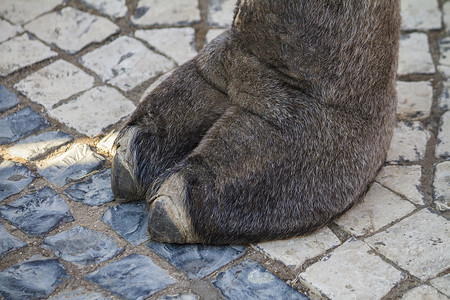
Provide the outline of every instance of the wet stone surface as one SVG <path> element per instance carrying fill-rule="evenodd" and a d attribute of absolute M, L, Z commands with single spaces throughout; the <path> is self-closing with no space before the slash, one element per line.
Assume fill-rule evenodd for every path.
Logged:
<path fill-rule="evenodd" d="M 63 281 L 69 278 L 63 265 L 57 259 L 47 259 L 38 257 L 34 257 L 29 260 L 10 267 L 0 273 L 0 294 L 5 300 L 45 298 L 51 294 Z"/>
<path fill-rule="evenodd" d="M 189 278 L 202 278 L 208 275 L 234 260 L 242 256 L 245 251 L 245 247 L 239 246 L 222 246 L 222 247 L 202 245 L 188 245 L 166 244 L 152 241 L 146 245 L 153 251 L 168 261 L 178 269 L 186 273 Z"/>
<path fill-rule="evenodd" d="M 0 223 L 0 258 L 1 258 L 8 253 L 17 249 L 19 249 L 27 245 L 23 242 L 9 233 L 4 227 L 2 223 Z"/>
<path fill-rule="evenodd" d="M 147 234 L 148 212 L 147 206 L 145 202 L 134 202 L 128 203 L 120 204 L 111 208 L 102 215 L 102 220 L 121 236 L 131 244 L 135 246 L 140 244 L 148 240 Z"/>
<path fill-rule="evenodd" d="M 117 246 L 113 238 L 99 232 L 91 230 L 81 226 L 77 226 L 67 231 L 45 238 L 42 247 L 52 250 L 57 256 L 65 260 L 76 264 L 82 266 L 89 264 L 95 264 L 109 260 L 121 253 L 124 249 Z"/>
<path fill-rule="evenodd" d="M 20 192 L 30 183 L 34 180 L 35 176 L 27 167 L 11 161 L 5 161 L 0 164 L 0 202 L 11 195 L 16 194 Z"/>
<path fill-rule="evenodd" d="M 68 143 L 73 140 L 73 136 L 67 134 L 60 131 L 49 131 L 51 132 L 46 132 L 26 138 L 17 143 L 13 146 L 8 149 L 9 154 L 13 156 L 31 160 L 33 160 L 48 153 L 53 150 L 63 145 Z"/>
<path fill-rule="evenodd" d="M 168 272 L 154 264 L 150 258 L 141 255 L 133 254 L 121 260 L 112 263 L 93 272 L 86 275 L 87 279 L 120 296 L 126 299 L 142 299 L 149 296 L 170 285 L 176 283 L 176 280 L 168 274 Z"/>
<path fill-rule="evenodd" d="M 19 100 L 16 95 L 7 89 L 4 85 L 0 85 L 0 113 L 4 112 L 11 108 L 15 106 L 19 103 Z"/>
<path fill-rule="evenodd" d="M 49 122 L 39 114 L 33 110 L 29 106 L 23 109 L 0 119 L 0 145 L 6 144 L 14 142 L 31 134 L 37 131 L 45 128 L 49 126 Z"/>
<path fill-rule="evenodd" d="M 219 288 L 224 296 L 228 299 L 268 299 L 266 300 L 280 299 L 281 294 L 283 299 L 298 299 L 307 300 L 308 298 L 294 289 L 272 274 L 256 262 L 251 260 L 246 260 L 232 267 L 228 270 L 219 274 L 213 282 L 214 285 Z"/>
<path fill-rule="evenodd" d="M 93 175 L 83 182 L 77 183 L 71 186 L 63 192 L 68 196 L 74 201 L 81 202 L 88 205 L 93 206 L 98 206 L 113 201 L 114 197 L 111 188 L 111 170 L 110 169 L 101 171 Z"/>
<path fill-rule="evenodd" d="M 74 220 L 69 210 L 69 208 L 62 198 L 52 189 L 48 187 L 46 187 L 34 193 L 26 195 L 7 205 L 0 206 L 0 216 L 7 220 L 30 236 L 38 236 L 42 237 L 61 223 L 70 222 Z"/>
<path fill-rule="evenodd" d="M 104 296 L 103 294 L 95 292 L 88 292 L 83 289 L 77 289 L 72 291 L 61 293 L 55 296 L 48 298 L 50 300 L 103 300 L 112 300 L 112 298 Z"/>

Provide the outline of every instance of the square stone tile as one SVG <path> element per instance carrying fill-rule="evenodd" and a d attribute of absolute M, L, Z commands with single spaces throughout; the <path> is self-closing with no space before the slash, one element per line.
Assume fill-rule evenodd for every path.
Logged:
<path fill-rule="evenodd" d="M 148 216 L 148 209 L 144 200 L 140 202 L 134 202 L 119 204 L 108 209 L 102 216 L 102 220 L 127 241 L 134 246 L 136 246 L 148 240 L 147 232 Z"/>
<path fill-rule="evenodd" d="M 154 53 L 144 46 L 144 44 L 137 40 L 126 36 L 122 36 L 112 42 L 89 53 L 80 58 L 80 63 L 97 73 L 105 83 L 109 83 L 116 86 L 125 91 L 127 91 L 146 81 L 172 69 L 175 65 L 173 62 L 161 55 Z"/>
<path fill-rule="evenodd" d="M 142 95 L 140 101 L 140 102 L 144 101 L 146 97 L 164 81 L 169 77 L 172 75 L 174 70 L 172 70 L 162 75 L 150 85 Z"/>
<path fill-rule="evenodd" d="M 441 277 L 436 278 L 430 281 L 431 285 L 437 289 L 442 293 L 450 297 L 450 274 L 448 274 Z"/>
<path fill-rule="evenodd" d="M 73 95 L 91 88 L 94 84 L 94 78 L 87 74 L 77 67 L 63 60 L 58 60 L 25 78 L 13 87 L 34 102 L 36 102 L 42 105 L 48 110 L 50 109 L 61 100 L 68 98 Z"/>
<path fill-rule="evenodd" d="M 149 248 L 163 258 L 180 270 L 186 273 L 187 276 L 192 279 L 197 279 L 202 278 L 210 274 L 234 260 L 242 256 L 245 251 L 245 247 L 241 246 L 214 246 L 194 244 L 189 245 L 167 244 L 151 241 L 148 245 Z"/>
<path fill-rule="evenodd" d="M 60 285 L 69 278 L 63 265 L 56 259 L 49 259 L 35 256 L 24 262 L 15 265 L 0 272 L 0 295 L 5 299 L 45 299 Z"/>
<path fill-rule="evenodd" d="M 411 204 L 377 183 L 374 183 L 362 200 L 338 219 L 336 221 L 337 224 L 345 230 L 355 236 L 360 236 L 372 233 L 402 217 L 403 217 L 414 210 L 415 206 Z"/>
<path fill-rule="evenodd" d="M 98 154 L 92 151 L 88 145 L 82 144 L 75 144 L 66 151 L 38 164 L 38 170 L 39 174 L 46 178 L 51 182 L 59 186 L 63 186 L 71 181 L 80 179 L 90 173 L 101 168 L 105 159 Z"/>
<path fill-rule="evenodd" d="M 442 115 L 439 126 L 439 130 L 438 134 L 437 141 L 435 156 L 438 157 L 449 157 L 450 155 L 450 111 L 448 111 Z"/>
<path fill-rule="evenodd" d="M 426 30 L 441 29 L 441 13 L 439 9 L 439 4 L 437 0 L 402 0 L 401 2 L 402 26 L 402 30 Z"/>
<path fill-rule="evenodd" d="M 102 133 L 103 129 L 118 122 L 125 117 L 132 113 L 136 108 L 133 103 L 113 88 L 105 86 L 101 86 L 90 89 L 82 94 L 76 99 L 60 106 L 49 111 L 49 115 L 79 132 L 92 137 Z"/>
<path fill-rule="evenodd" d="M 113 193 L 111 189 L 111 169 L 101 171 L 93 175 L 86 180 L 82 182 L 77 183 L 67 188 L 64 192 L 72 200 L 77 202 L 81 202 L 90 206 L 99 206 L 113 201 L 114 197 Z"/>
<path fill-rule="evenodd" d="M 59 293 L 58 295 L 48 298 L 48 300 L 114 300 L 110 297 L 107 297 L 97 292 L 89 292 L 83 289 L 84 288 L 80 288 L 75 290 Z"/>
<path fill-rule="evenodd" d="M 41 247 L 52 250 L 56 256 L 60 257 L 65 260 L 73 263 L 79 266 L 84 266 L 88 264 L 97 264 L 112 259 L 125 249 L 117 246 L 113 238 L 106 235 L 100 232 L 94 231 L 81 226 L 77 226 L 71 229 L 46 238 L 45 238 Z"/>
<path fill-rule="evenodd" d="M 18 163 L 13 162 L 5 160 L 0 165 L 0 202 L 10 196 L 16 194 L 20 192 L 30 183 L 34 180 L 35 176 L 28 168 Z"/>
<path fill-rule="evenodd" d="M 389 151 L 388 151 L 386 160 L 391 163 L 397 163 L 418 161 L 424 158 L 426 149 L 426 145 L 431 135 L 429 131 L 423 128 L 423 125 L 419 122 L 398 122 L 394 132 Z"/>
<path fill-rule="evenodd" d="M 49 122 L 43 117 L 29 107 L 23 109 L 0 119 L 0 145 L 12 143 L 37 131 L 45 128 L 49 126 Z"/>
<path fill-rule="evenodd" d="M 401 299 L 402 300 L 416 300 L 420 299 L 441 300 L 448 300 L 448 297 L 445 296 L 441 294 L 435 289 L 429 286 L 425 285 L 421 285 L 407 292 Z"/>
<path fill-rule="evenodd" d="M 233 20 L 234 14 L 234 10 L 236 5 L 236 1 L 232 0 L 210 0 L 207 21 L 209 25 L 214 26 L 227 27 L 231 27 Z"/>
<path fill-rule="evenodd" d="M 426 209 L 423 209 L 389 228 L 388 229 L 369 238 L 365 241 L 372 247 L 401 267 L 420 279 L 425 280 L 435 276 L 446 269 L 450 264 L 450 251 L 447 250 L 450 243 L 450 222 L 444 218 Z"/>
<path fill-rule="evenodd" d="M 287 240 L 274 241 L 261 243 L 254 245 L 255 248 L 269 256 L 271 258 L 280 261 L 287 266 L 291 268 L 298 268 L 307 260 L 318 256 L 325 253 L 325 252 L 333 247 L 340 245 L 340 241 L 328 227 L 324 227 L 309 235 L 308 235 Z"/>
<path fill-rule="evenodd" d="M 417 73 L 418 74 L 435 74 L 435 67 L 433 63 L 429 47 L 427 34 L 423 33 L 412 33 L 403 35 L 400 40 L 399 58 L 398 71 L 398 75 L 404 75 Z"/>
<path fill-rule="evenodd" d="M 435 171 L 433 185 L 433 193 L 434 203 L 439 211 L 450 211 L 450 161 L 446 161 L 441 163 L 436 166 Z"/>
<path fill-rule="evenodd" d="M 443 10 L 443 22 L 445 26 L 447 32 L 449 32 L 450 30 L 450 4 L 449 2 L 445 2 L 443 5 L 442 12 Z"/>
<path fill-rule="evenodd" d="M 92 43 L 104 41 L 108 37 L 120 30 L 118 26 L 105 18 L 92 15 L 78 10 L 71 7 L 67 7 L 58 12 L 54 12 L 44 15 L 24 26 L 26 30 L 33 33 L 41 39 L 49 44 L 53 44 L 71 54 L 75 53 Z"/>
<path fill-rule="evenodd" d="M 114 18 L 118 18 L 125 17 L 128 11 L 125 0 L 81 0 L 84 4 L 90 7 L 95 9 L 101 13 L 110 16 Z"/>
<path fill-rule="evenodd" d="M 440 56 L 438 67 L 438 70 L 442 73 L 447 77 L 450 77 L 450 37 L 446 37 L 439 40 Z"/>
<path fill-rule="evenodd" d="M 443 110 L 445 111 L 450 109 L 450 81 L 444 81 L 443 84 L 443 89 L 442 93 L 439 98 L 439 107 Z"/>
<path fill-rule="evenodd" d="M 13 107 L 14 107 L 20 102 L 16 95 L 7 89 L 4 85 L 0 85 L 0 113 L 4 112 Z"/>
<path fill-rule="evenodd" d="M 341 246 L 336 249 L 328 256 L 306 269 L 306 271 L 300 274 L 300 280 L 316 294 L 320 295 L 323 294 L 334 300 L 341 299 L 345 300 L 350 299 L 380 299 L 384 296 L 406 276 L 404 274 L 385 262 L 380 258 L 374 254 L 372 250 L 363 242 L 354 239 L 350 239 Z"/>
<path fill-rule="evenodd" d="M 383 167 L 380 171 L 375 180 L 382 185 L 404 196 L 409 200 L 414 203 L 418 205 L 424 205 L 423 197 L 423 193 L 421 191 L 421 178 L 422 174 L 421 170 L 421 166 L 417 165 L 409 166 L 388 166 Z"/>
<path fill-rule="evenodd" d="M 23 34 L 0 44 L 0 76 L 5 76 L 18 70 L 25 67 L 44 60 L 58 55 L 58 54 L 38 40 L 30 38 L 29 34 Z"/>
<path fill-rule="evenodd" d="M 157 50 L 163 53 L 174 60 L 179 65 L 180 65 L 196 56 L 197 52 L 195 48 L 195 30 L 189 27 L 187 28 L 167 28 L 147 30 L 139 30 L 135 32 L 135 36 L 145 41 Z"/>
<path fill-rule="evenodd" d="M 209 43 L 213 40 L 218 36 L 227 30 L 228 29 L 209 29 L 206 35 L 205 45 Z"/>
<path fill-rule="evenodd" d="M 22 24 L 32 20 L 42 14 L 46 12 L 50 11 L 57 6 L 63 4 L 64 0 L 50 0 L 40 1 L 18 0 L 2 0 L 0 3 L 0 16 L 16 24 Z"/>
<path fill-rule="evenodd" d="M 2 223 L 0 221 L 0 258 L 12 251 L 19 249 L 26 246 L 27 244 L 23 242 L 9 233 L 4 227 Z"/>
<path fill-rule="evenodd" d="M 70 142 L 73 140 L 73 136 L 67 134 L 60 131 L 51 131 L 49 132 L 44 132 L 37 135 L 31 136 L 20 141 L 13 146 L 8 149 L 8 153 L 13 156 L 23 158 L 29 160 L 33 160 L 42 156 L 57 148 Z"/>
<path fill-rule="evenodd" d="M 86 275 L 87 279 L 101 286 L 107 290 L 126 299 L 143 299 L 148 297 L 172 284 L 176 283 L 175 279 L 169 275 L 167 271 L 154 264 L 152 260 L 145 256 L 135 254 L 131 254 L 123 259 L 112 263 L 93 272 Z"/>
<path fill-rule="evenodd" d="M 228 299 L 260 299 L 264 300 L 283 299 L 307 300 L 308 298 L 266 270 L 266 269 L 256 262 L 252 260 L 247 260 L 233 266 L 225 272 L 220 273 L 212 283 L 221 290 L 222 294 Z"/>
<path fill-rule="evenodd" d="M 397 117 L 403 119 L 417 120 L 429 117 L 432 103 L 433 90 L 432 86 L 430 82 L 403 82 L 399 81 L 397 84 L 397 92 L 398 96 L 397 111 Z"/>
<path fill-rule="evenodd" d="M 158 298 L 158 300 L 197 300 L 201 299 L 196 295 L 194 294 L 178 294 L 174 295 L 165 295 Z"/>
<path fill-rule="evenodd" d="M 0 19 L 0 43 L 7 40 L 12 37 L 13 37 L 18 34 L 23 32 L 22 26 L 12 25 L 6 21 Z"/>
<path fill-rule="evenodd" d="M 62 223 L 70 222 L 74 220 L 67 205 L 61 197 L 52 189 L 48 187 L 45 187 L 34 193 L 28 194 L 20 198 L 13 202 L 0 207 L 0 216 L 7 220 L 30 236 L 38 236 L 42 237 Z"/>
<path fill-rule="evenodd" d="M 139 0 L 135 15 L 131 18 L 131 22 L 136 25 L 141 25 L 145 26 L 154 25 L 180 25 L 197 23 L 201 21 L 199 8 L 197 0 L 171 0 L 170 2 L 163 0 Z"/>

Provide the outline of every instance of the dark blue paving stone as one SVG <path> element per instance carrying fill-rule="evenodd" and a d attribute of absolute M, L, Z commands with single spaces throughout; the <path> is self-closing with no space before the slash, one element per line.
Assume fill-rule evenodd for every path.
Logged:
<path fill-rule="evenodd" d="M 150 258 L 141 255 L 133 254 L 121 260 L 110 264 L 96 271 L 85 276 L 89 280 L 118 295 L 126 299 L 143 299 L 167 287 L 168 285 L 176 283 L 175 279 L 168 275 L 167 271 L 154 264 Z"/>
<path fill-rule="evenodd" d="M 19 100 L 16 95 L 8 90 L 5 86 L 1 85 L 0 86 L 0 113 L 1 113 L 15 106 L 19 103 Z"/>
<path fill-rule="evenodd" d="M 11 195 L 16 194 L 22 191 L 35 177 L 33 173 L 26 167 L 20 164 L 9 161 L 5 161 L 0 164 L 0 202 Z"/>
<path fill-rule="evenodd" d="M 42 237 L 61 223 L 69 222 L 74 220 L 67 205 L 61 197 L 52 189 L 48 187 L 44 187 L 44 188 L 34 193 L 26 195 L 9 204 L 0 207 L 0 216 L 9 221 L 30 236 L 40 236 Z"/>
<path fill-rule="evenodd" d="M 31 258 L 31 259 L 22 263 L 13 266 L 0 273 L 0 294 L 5 300 L 14 299 L 26 299 L 45 298 L 51 294 L 64 280 L 69 278 L 64 267 L 57 259 Z"/>
<path fill-rule="evenodd" d="M 46 119 L 36 112 L 29 107 L 24 109 L 7 116 L 0 119 L 0 145 L 12 143 L 37 131 L 44 128 L 48 127 L 49 123 Z"/>
<path fill-rule="evenodd" d="M 212 283 L 221 290 L 222 293 L 226 298 L 235 300 L 240 299 L 246 300 L 249 299 L 261 299 L 266 300 L 283 299 L 296 299 L 307 300 L 307 297 L 288 285 L 268 271 L 255 261 L 247 260 L 232 267 L 228 270 L 219 274 L 215 280 Z"/>
<path fill-rule="evenodd" d="M 165 295 L 158 298 L 158 300 L 197 300 L 200 298 L 196 295 L 192 294 L 179 294 L 175 295 Z"/>
<path fill-rule="evenodd" d="M 148 240 L 147 232 L 148 214 L 148 209 L 145 202 L 135 202 L 131 203 L 125 203 L 112 207 L 102 215 L 102 220 L 121 236 L 130 243 L 135 246 L 140 244 Z"/>
<path fill-rule="evenodd" d="M 71 291 L 67 292 L 48 298 L 48 300 L 112 300 L 112 298 L 104 296 L 102 294 L 95 292 L 88 292 L 81 288 Z"/>
<path fill-rule="evenodd" d="M 211 246 L 194 244 L 189 245 L 167 244 L 151 241 L 148 245 L 149 248 L 168 261 L 178 269 L 184 271 L 190 279 L 201 278 L 208 275 L 232 261 L 242 256 L 245 251 L 245 247 L 241 246 Z"/>
<path fill-rule="evenodd" d="M 12 235 L 7 231 L 6 230 L 0 222 L 0 257 L 12 251 L 23 247 L 27 244 L 23 242 Z"/>
<path fill-rule="evenodd" d="M 91 230 L 81 226 L 78 226 L 67 231 L 62 232 L 53 236 L 45 238 L 42 247 L 52 250 L 56 255 L 67 261 L 80 265 L 84 265 L 106 261 L 114 257 L 123 251 L 125 249 L 117 247 L 117 246 L 113 238 L 99 232 Z"/>
<path fill-rule="evenodd" d="M 90 178 L 83 182 L 78 183 L 66 189 L 64 193 L 68 196 L 74 201 L 81 202 L 88 205 L 93 206 L 98 206 L 110 202 L 114 200 L 114 196 L 111 187 L 111 171 L 109 168 L 108 170 L 102 171 L 90 177 Z"/>

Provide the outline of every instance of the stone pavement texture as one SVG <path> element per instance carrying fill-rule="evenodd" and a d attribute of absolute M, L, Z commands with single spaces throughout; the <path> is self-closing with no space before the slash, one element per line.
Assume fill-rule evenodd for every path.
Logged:
<path fill-rule="evenodd" d="M 202 299 L 450 299 L 450 0 L 402 0 L 403 23 L 398 72 L 398 123 L 385 165 L 362 201 L 331 224 L 310 235 L 284 241 L 217 247 L 198 245 L 172 245 L 153 242 L 145 231 L 148 215 L 145 202 L 115 203 L 110 186 L 111 147 L 118 130 L 140 101 L 178 66 L 196 55 L 204 45 L 231 25 L 235 0 L 0 0 L 0 298 L 9 299 Z"/>

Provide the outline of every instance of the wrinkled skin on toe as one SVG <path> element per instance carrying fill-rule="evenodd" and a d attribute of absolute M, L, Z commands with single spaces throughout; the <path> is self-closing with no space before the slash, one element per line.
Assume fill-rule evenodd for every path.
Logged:
<path fill-rule="evenodd" d="M 365 193 L 385 159 L 395 122 L 396 93 L 395 88 L 400 19 L 399 0 L 300 1 L 296 0 L 240 0 L 237 6 L 232 28 L 207 45 L 198 56 L 180 67 L 141 103 L 119 135 L 116 141 L 117 153 L 113 162 L 112 187 L 116 198 L 127 201 L 146 199 L 150 211 L 148 229 L 151 238 L 164 242 L 222 244 L 250 243 L 291 237 L 313 231 L 347 210 Z"/>

